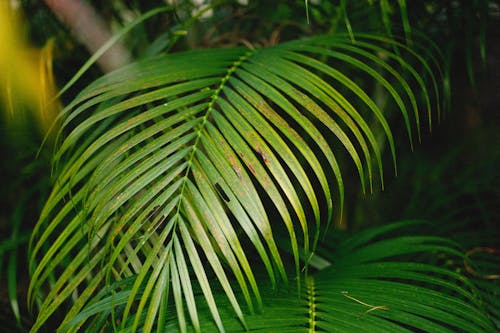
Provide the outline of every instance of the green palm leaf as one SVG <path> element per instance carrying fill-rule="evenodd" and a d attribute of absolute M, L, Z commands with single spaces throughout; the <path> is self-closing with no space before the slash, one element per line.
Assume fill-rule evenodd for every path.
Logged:
<path fill-rule="evenodd" d="M 332 260 L 330 267 L 307 276 L 299 293 L 295 288 L 275 290 L 266 287 L 263 295 L 265 306 L 263 313 L 246 316 L 251 332 L 310 332 L 315 331 L 344 332 L 496 332 L 491 319 L 486 315 L 478 291 L 468 279 L 452 270 L 427 263 L 426 259 L 433 258 L 438 254 L 450 262 L 460 263 L 463 258 L 462 250 L 454 243 L 443 238 L 426 236 L 389 236 L 395 234 L 403 234 L 408 227 L 426 227 L 424 223 L 416 221 L 406 221 L 365 231 L 331 248 L 331 243 L 320 245 L 318 249 L 325 259 Z M 230 308 L 222 303 L 220 307 L 228 332 L 241 332 L 245 331 L 230 312 Z M 215 328 L 205 313 L 202 332 L 216 332 Z M 167 331 L 178 331 L 175 314 L 170 312 L 170 320 L 167 324 Z"/>
<path fill-rule="evenodd" d="M 349 156 L 356 167 L 363 185 L 373 182 L 373 163 L 377 166 L 383 184 L 382 154 L 376 138 L 381 133 L 386 137 L 395 163 L 395 146 L 386 113 L 365 91 L 362 83 L 347 76 L 352 71 L 383 86 L 401 111 L 411 137 L 410 111 L 418 123 L 417 98 L 408 87 L 414 79 L 420 87 L 424 77 L 435 77 L 426 60 L 392 40 L 369 35 L 356 35 L 356 45 L 350 45 L 349 35 L 312 37 L 264 49 L 235 48 L 193 51 L 148 59 L 102 77 L 79 94 L 63 113 L 62 141 L 56 154 L 57 180 L 33 234 L 30 265 L 32 280 L 29 291 L 30 303 L 39 302 L 40 312 L 32 331 L 36 333 L 62 306 L 71 305 L 60 326 L 71 333 L 90 319 L 83 315 L 77 325 L 70 325 L 86 305 L 109 304 L 99 297 L 101 288 L 131 277 L 133 281 L 125 294 L 119 287 L 114 293 L 120 302 L 127 299 L 119 313 L 109 310 L 116 329 L 128 327 L 133 331 L 140 327 L 147 333 L 164 320 L 165 311 L 172 311 L 169 301 L 173 297 L 181 331 L 186 331 L 188 317 L 195 330 L 199 332 L 204 321 L 199 318 L 199 293 L 203 296 L 215 324 L 222 332 L 223 324 L 213 288 L 220 285 L 241 325 L 246 326 L 241 307 L 244 303 L 250 312 L 262 308 L 262 297 L 255 271 L 255 264 L 264 266 L 271 285 L 276 288 L 278 280 L 288 281 L 288 268 L 277 244 L 277 230 L 285 229 L 290 244 L 297 287 L 309 282 L 300 280 L 300 256 L 309 257 L 319 240 L 320 227 L 332 221 L 334 202 L 341 211 L 343 203 L 343 181 L 338 159 Z M 441 91 L 434 80 L 435 97 L 421 90 L 428 107 L 432 98 L 439 104 Z M 385 65 L 379 60 L 382 53 L 390 60 Z M 257 252 L 258 262 L 247 254 Z M 392 46 L 398 46 L 400 54 L 393 53 Z"/>

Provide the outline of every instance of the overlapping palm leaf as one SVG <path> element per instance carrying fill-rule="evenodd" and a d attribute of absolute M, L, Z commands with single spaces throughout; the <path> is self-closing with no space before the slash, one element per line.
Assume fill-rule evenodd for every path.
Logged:
<path fill-rule="evenodd" d="M 410 236 L 406 235 L 409 227 L 418 227 L 426 231 L 432 225 L 419 221 L 405 221 L 367 230 L 334 245 L 328 243 L 319 245 L 322 265 L 327 260 L 328 266 L 307 276 L 299 293 L 296 288 L 274 291 L 269 287 L 263 292 L 265 311 L 247 317 L 251 332 L 497 332 L 492 319 L 488 317 L 478 290 L 467 278 L 456 272 L 463 258 L 463 250 L 455 243 L 444 238 L 414 234 L 414 228 Z M 228 332 L 245 332 L 230 310 L 230 305 L 225 302 L 220 306 Z M 175 311 L 170 311 L 166 326 L 168 332 L 178 332 Z M 202 332 L 215 332 L 217 327 L 205 315 Z M 442 257 L 444 268 L 428 262 L 437 256 Z"/>
<path fill-rule="evenodd" d="M 74 332 L 90 318 L 84 316 L 77 326 L 68 324 L 89 303 L 98 303 L 102 287 L 128 281 L 128 291 L 115 291 L 125 302 L 122 311 L 111 319 L 116 329 L 129 325 L 132 332 L 141 326 L 146 333 L 165 319 L 166 308 L 173 297 L 181 332 L 189 321 L 196 331 L 200 331 L 199 302 L 194 290 L 200 290 L 216 326 L 223 331 L 223 325 L 213 293 L 214 286 L 221 287 L 241 325 L 246 326 L 241 304 L 251 312 L 263 302 L 256 276 L 256 267 L 263 267 L 272 286 L 288 278 L 285 261 L 275 238 L 275 229 L 286 229 L 294 264 L 292 270 L 300 286 L 300 257 L 307 258 L 318 242 L 320 226 L 331 222 L 335 206 L 340 211 L 343 204 L 343 179 L 338 160 L 350 156 L 364 187 L 371 186 L 377 172 L 383 180 L 382 157 L 377 138 L 384 134 L 395 163 L 395 146 L 386 113 L 366 92 L 374 84 L 381 86 L 401 113 L 411 138 L 424 113 L 431 122 L 432 109 L 439 111 L 443 102 L 439 64 L 430 51 L 420 55 L 392 39 L 361 33 L 354 44 L 344 35 L 314 37 L 262 49 L 235 48 L 199 50 L 148 59 L 102 77 L 80 93 L 64 110 L 60 145 L 55 160 L 57 179 L 35 230 L 31 246 L 32 281 L 29 292 L 31 306 L 37 301 L 41 310 L 32 331 L 37 331 L 62 307 L 70 306 L 60 326 Z M 248 256 L 255 252 L 259 260 Z"/>

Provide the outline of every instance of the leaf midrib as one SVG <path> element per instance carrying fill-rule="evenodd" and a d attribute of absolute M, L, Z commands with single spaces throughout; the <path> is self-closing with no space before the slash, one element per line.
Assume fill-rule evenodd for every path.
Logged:
<path fill-rule="evenodd" d="M 199 142 L 209 117 L 212 112 L 221 92 L 225 86 L 227 82 L 231 76 L 243 62 L 247 60 L 251 56 L 256 52 L 249 49 L 244 55 L 240 56 L 238 60 L 232 63 L 228 69 L 225 76 L 221 80 L 219 86 L 215 89 L 210 101 L 207 107 L 207 110 L 197 130 L 196 137 L 192 146 L 192 150 L 186 162 L 188 163 L 184 176 L 182 178 L 182 184 L 179 193 L 179 198 L 183 198 L 186 185 L 193 163 Z M 174 221 L 175 219 L 174 231 L 175 233 L 177 221 L 181 211 L 182 204 L 182 200 L 179 200 L 178 202 Z"/>

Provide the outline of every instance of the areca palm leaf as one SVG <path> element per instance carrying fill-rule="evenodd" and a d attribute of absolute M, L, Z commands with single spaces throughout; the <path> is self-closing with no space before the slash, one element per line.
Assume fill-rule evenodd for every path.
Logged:
<path fill-rule="evenodd" d="M 280 280 L 288 281 L 287 268 L 275 239 L 276 229 L 284 229 L 288 235 L 297 285 L 301 286 L 299 256 L 308 256 L 318 243 L 320 226 L 331 222 L 335 202 L 342 211 L 344 186 L 338 160 L 344 154 L 352 159 L 363 186 L 372 185 L 376 168 L 383 183 L 382 155 L 377 139 L 379 132 L 385 136 L 395 161 L 395 144 L 385 113 L 365 91 L 374 82 L 384 88 L 402 114 L 411 138 L 413 118 L 419 128 L 420 110 L 416 107 L 421 98 L 428 109 L 433 101 L 439 106 L 441 90 L 434 79 L 434 94 L 419 90 L 425 77 L 434 77 L 432 66 L 408 49 L 407 58 L 390 50 L 396 41 L 366 34 L 358 37 L 354 45 L 346 35 L 316 37 L 261 49 L 235 48 L 192 51 L 147 59 L 107 75 L 88 86 L 65 108 L 62 117 L 61 143 L 55 157 L 57 180 L 33 234 L 30 267 L 33 276 L 29 292 L 30 304 L 39 303 L 40 312 L 32 331 L 37 331 L 61 307 L 71 305 L 60 326 L 64 328 L 89 301 L 96 302 L 102 286 L 134 276 L 129 292 L 119 294 L 127 300 L 118 318 L 112 315 L 116 328 L 132 322 L 133 331 L 141 325 L 146 333 L 161 319 L 169 298 L 173 298 L 181 331 L 185 330 L 188 316 L 196 331 L 200 330 L 197 298 L 193 289 L 199 287 L 218 329 L 224 329 L 212 290 L 215 284 L 221 287 L 241 323 L 245 325 L 241 304 L 243 300 L 250 312 L 262 306 L 261 293 L 254 272 L 255 262 L 247 254 L 254 250 L 273 287 Z M 243 298 L 236 297 L 232 276 Z M 87 318 L 68 330 L 74 332 Z M 350 73 L 358 75 L 362 81 L 349 77 Z"/>
<path fill-rule="evenodd" d="M 463 250 L 455 243 L 444 238 L 429 236 L 404 236 L 405 228 L 417 225 L 421 228 L 428 225 L 418 221 L 406 221 L 365 231 L 332 247 L 328 244 L 320 244 L 318 248 L 324 259 L 332 260 L 329 266 L 311 274 L 304 280 L 302 289 L 298 292 L 296 288 L 275 290 L 268 288 L 263 293 L 264 311 L 247 317 L 251 332 L 482 332 L 497 332 L 494 324 L 485 311 L 483 301 L 474 285 L 453 267 L 453 263 L 460 264 L 463 258 Z M 228 303 L 220 306 L 227 330 L 231 332 L 245 332 L 243 328 L 231 313 Z M 170 312 L 166 327 L 170 333 L 178 330 L 174 311 Z M 205 314 L 202 328 L 202 332 L 215 332 L 216 328 Z M 445 267 L 428 263 L 438 255 L 451 266 Z"/>

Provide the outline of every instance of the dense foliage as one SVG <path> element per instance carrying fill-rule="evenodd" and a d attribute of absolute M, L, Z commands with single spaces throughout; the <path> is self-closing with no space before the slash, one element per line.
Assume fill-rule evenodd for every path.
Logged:
<path fill-rule="evenodd" d="M 58 10 L 35 1 L 23 1 L 30 39 L 40 44 L 55 36 L 41 54 L 49 63 L 54 55 L 54 74 L 61 87 L 62 108 L 34 162 L 26 162 L 42 145 L 35 132 L 25 124 L 4 122 L 9 134 L 15 129 L 24 135 L 7 134 L 16 144 L 2 143 L 2 154 L 9 157 L 13 168 L 3 167 L 6 215 L 2 215 L 1 256 L 9 261 L 6 267 L 9 297 L 18 326 L 36 331 L 87 332 L 105 331 L 136 332 L 188 331 L 335 332 L 495 332 L 499 326 L 498 282 L 498 176 L 497 127 L 492 123 L 471 129 L 470 121 L 454 107 L 458 98 L 453 89 L 472 90 L 483 82 L 481 66 L 488 66 L 486 38 L 500 11 L 495 1 L 408 3 L 382 0 L 378 1 L 216 1 L 198 4 L 194 1 L 174 1 L 161 8 L 156 1 L 90 2 L 110 25 L 119 27 L 112 42 L 88 55 L 72 35 L 78 33 L 57 20 Z M 134 61 L 115 70 L 99 61 L 99 55 L 119 44 Z M 18 303 L 17 288 L 35 314 L 32 323 Z M 29 289 L 16 284 L 18 273 L 28 271 Z M 52 67 L 46 66 L 41 75 L 52 80 Z M 441 140 L 450 134 L 472 140 Z M 24 164 L 24 175 L 9 179 Z M 28 263 L 19 262 L 27 248 Z M 43 29 L 36 29 L 37 22 L 46 22 Z M 22 152 L 19 159 L 9 151 Z M 25 104 L 14 109 L 31 109 Z"/>

